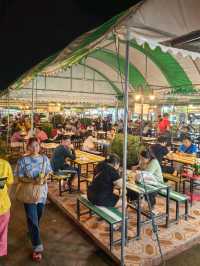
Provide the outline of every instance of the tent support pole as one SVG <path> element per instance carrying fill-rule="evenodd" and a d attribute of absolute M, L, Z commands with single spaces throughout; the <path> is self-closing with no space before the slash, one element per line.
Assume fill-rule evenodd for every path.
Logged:
<path fill-rule="evenodd" d="M 125 76 L 124 97 L 124 130 L 123 151 L 123 175 L 122 196 L 122 214 L 123 220 L 122 218 L 122 223 L 121 240 L 122 238 L 121 245 L 121 266 L 125 266 L 125 254 L 126 236 L 126 219 L 127 215 L 126 206 L 126 186 L 127 166 L 127 146 L 128 140 L 127 142 L 128 136 L 127 128 L 128 126 L 128 100 L 129 80 L 129 50 L 130 46 L 129 35 L 129 29 L 127 29 L 126 48 L 126 57 L 125 72 Z"/>
<path fill-rule="evenodd" d="M 140 131 L 140 137 L 142 140 L 143 130 L 143 124 L 144 110 L 144 92 L 142 89 L 141 98 L 141 116 Z"/>
<path fill-rule="evenodd" d="M 115 122 L 117 122 L 119 118 L 119 113 L 118 115 L 119 107 L 119 101 L 117 98 L 117 101 L 115 111 Z"/>
<path fill-rule="evenodd" d="M 34 80 L 32 80 L 32 105 L 31 120 L 31 136 L 33 136 L 34 128 Z"/>

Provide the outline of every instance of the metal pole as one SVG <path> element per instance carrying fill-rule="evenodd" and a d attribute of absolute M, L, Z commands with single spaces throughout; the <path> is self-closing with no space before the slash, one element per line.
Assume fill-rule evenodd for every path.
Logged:
<path fill-rule="evenodd" d="M 144 113 L 143 109 L 144 103 L 144 98 L 143 91 L 142 89 L 141 98 L 141 116 L 140 131 L 140 136 L 142 139 L 143 129 L 143 113 Z"/>
<path fill-rule="evenodd" d="M 118 120 L 118 112 L 119 104 L 118 100 L 119 102 L 118 98 L 117 101 L 115 111 L 115 122 L 119 121 Z"/>
<path fill-rule="evenodd" d="M 123 151 L 123 176 L 122 195 L 122 216 L 123 220 L 122 223 L 121 240 L 122 238 L 121 247 L 121 266 L 125 266 L 125 255 L 126 235 L 126 219 L 127 215 L 126 208 L 126 187 L 127 167 L 127 142 L 128 134 L 127 130 L 128 124 L 128 100 L 129 80 L 129 29 L 127 29 L 126 51 L 126 55 L 125 74 L 125 78 L 124 97 L 124 132 Z"/>
<path fill-rule="evenodd" d="M 34 130 L 34 80 L 32 80 L 32 105 L 31 120 L 31 136 L 33 136 Z"/>

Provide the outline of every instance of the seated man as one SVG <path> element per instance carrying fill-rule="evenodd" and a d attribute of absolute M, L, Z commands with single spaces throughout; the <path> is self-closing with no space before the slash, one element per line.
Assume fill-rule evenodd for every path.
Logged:
<path fill-rule="evenodd" d="M 77 169 L 73 167 L 66 162 L 67 159 L 74 160 L 76 159 L 76 156 L 74 148 L 72 144 L 71 145 L 71 140 L 69 136 L 63 136 L 61 143 L 54 151 L 51 161 L 51 165 L 53 170 L 55 173 L 59 172 L 59 170 L 67 170 L 71 172 L 71 178 L 68 182 L 69 189 L 71 190 L 71 185 L 72 181 L 76 175 L 77 174 L 79 174 Z"/>
<path fill-rule="evenodd" d="M 197 153 L 197 147 L 194 143 L 193 145 L 191 138 L 189 136 L 185 136 L 183 140 L 182 141 L 182 146 L 181 144 L 178 150 L 180 153 L 184 153 L 188 154 L 193 155 Z"/>
<path fill-rule="evenodd" d="M 85 141 L 84 142 L 82 148 L 83 151 L 85 151 L 93 153 L 98 153 L 96 149 L 95 142 L 96 139 L 93 136 L 91 132 L 87 132 Z"/>
<path fill-rule="evenodd" d="M 151 149 L 155 155 L 156 158 L 159 162 L 161 166 L 162 170 L 164 173 L 168 173 L 172 174 L 174 171 L 174 170 L 173 166 L 170 166 L 163 164 L 163 160 L 166 155 L 170 152 L 167 146 L 168 145 L 167 138 L 164 136 L 160 136 L 157 141 L 157 143 L 151 146 Z"/>
<path fill-rule="evenodd" d="M 189 126 L 185 126 L 181 128 L 180 131 L 179 140 L 182 141 L 184 140 L 182 139 L 186 139 L 184 138 L 189 137 L 190 131 L 190 127 Z"/>

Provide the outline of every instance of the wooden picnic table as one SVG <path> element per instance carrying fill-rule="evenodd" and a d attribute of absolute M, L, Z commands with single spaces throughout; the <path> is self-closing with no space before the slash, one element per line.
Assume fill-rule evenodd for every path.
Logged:
<path fill-rule="evenodd" d="M 169 215 L 170 195 L 170 188 L 171 187 L 166 184 L 158 184 L 155 186 L 147 184 L 145 186 L 141 184 L 136 184 L 136 183 L 132 181 L 128 181 L 127 184 L 127 190 L 135 193 L 138 195 L 137 200 L 137 207 L 134 206 L 130 203 L 127 205 L 136 210 L 137 216 L 137 230 L 135 238 L 138 239 L 140 238 L 141 230 L 141 226 L 144 224 L 151 222 L 151 217 L 150 212 L 146 212 L 142 211 L 141 204 L 141 199 L 146 195 L 153 193 L 157 193 L 162 190 L 166 190 L 166 209 L 165 213 L 162 213 L 155 216 L 155 218 L 165 218 L 165 224 L 167 228 L 169 224 Z M 148 220 L 142 221 L 141 217 L 142 215 L 146 216 Z"/>
<path fill-rule="evenodd" d="M 41 143 L 41 148 L 49 150 L 47 149 L 54 149 L 58 147 L 60 145 L 57 143 Z"/>
<path fill-rule="evenodd" d="M 60 144 L 58 143 L 41 143 L 41 145 L 40 145 L 42 149 L 45 153 L 47 155 L 51 156 L 54 149 L 58 147 Z"/>
<path fill-rule="evenodd" d="M 166 159 L 168 159 L 168 160 L 177 162 L 193 166 L 196 164 L 196 156 L 194 156 L 178 153 L 173 153 L 175 152 L 171 153 L 167 156 L 166 155 Z"/>
<path fill-rule="evenodd" d="M 78 177 L 78 191 L 80 191 L 80 183 L 86 181 L 87 181 L 89 173 L 89 165 L 92 165 L 92 173 L 94 170 L 94 166 L 98 163 L 105 160 L 105 157 L 97 155 L 82 151 L 78 150 L 76 150 L 76 159 L 71 163 L 75 166 L 77 166 L 80 174 Z M 81 174 L 81 169 L 84 165 L 86 168 L 86 172 L 85 174 Z M 83 177 L 85 178 L 81 180 L 81 177 Z"/>
<path fill-rule="evenodd" d="M 144 141 L 148 141 L 146 142 L 151 141 L 156 141 L 157 139 L 157 137 L 142 137 L 143 142 Z"/>

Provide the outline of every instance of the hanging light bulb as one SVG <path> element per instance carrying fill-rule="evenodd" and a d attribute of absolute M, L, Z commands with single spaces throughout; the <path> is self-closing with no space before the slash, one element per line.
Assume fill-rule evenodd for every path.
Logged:
<path fill-rule="evenodd" d="M 154 96 L 153 94 L 149 96 L 149 98 L 151 101 L 155 100 L 155 94 Z"/>
<path fill-rule="evenodd" d="M 140 94 L 136 94 L 138 95 L 135 95 L 135 100 L 137 101 L 141 99 L 141 95 Z"/>

